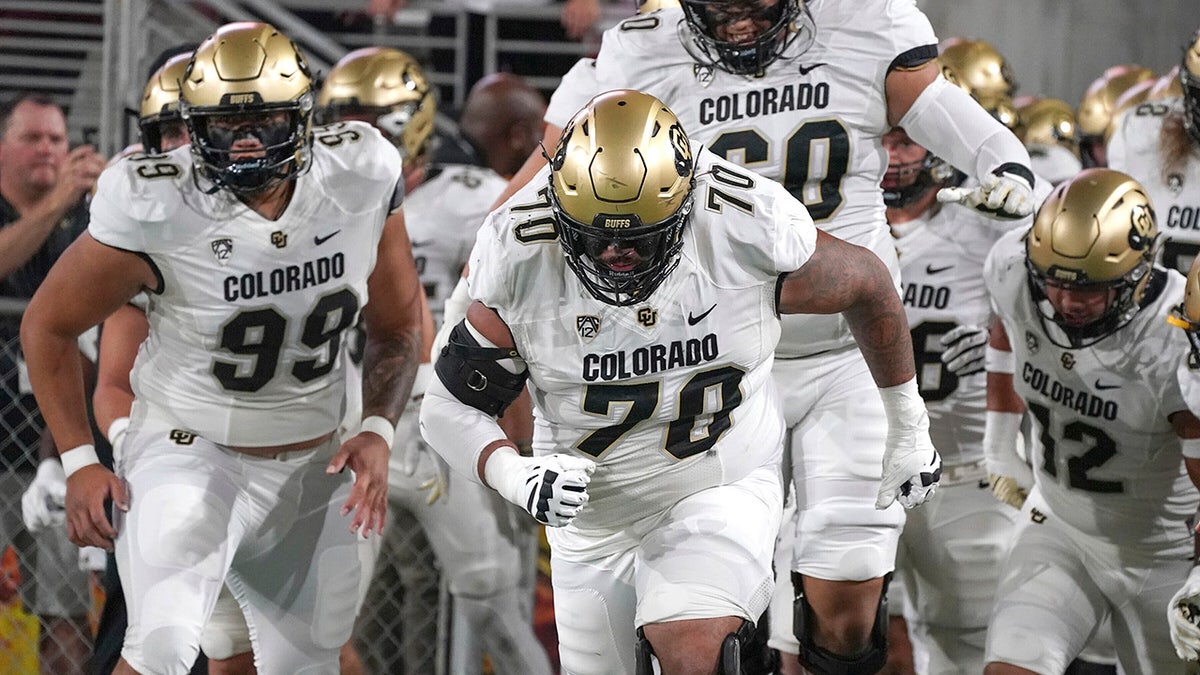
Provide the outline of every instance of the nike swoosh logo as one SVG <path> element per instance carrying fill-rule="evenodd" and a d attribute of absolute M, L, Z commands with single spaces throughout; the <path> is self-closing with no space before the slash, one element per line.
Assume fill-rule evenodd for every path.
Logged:
<path fill-rule="evenodd" d="M 1120 388 L 1121 384 L 1102 384 L 1098 378 L 1095 383 L 1095 388 L 1098 390 L 1108 390 Z"/>
<path fill-rule="evenodd" d="M 802 65 L 798 66 L 799 73 L 803 76 L 816 69 L 817 68 L 827 65 L 827 63 L 822 62 L 807 66 Z"/>
<path fill-rule="evenodd" d="M 433 243 L 433 240 L 411 240 L 410 244 L 412 248 L 418 248 L 422 247 L 427 246 Z"/>
<path fill-rule="evenodd" d="M 694 326 L 710 314 L 715 309 L 716 303 L 708 309 L 708 310 L 698 316 L 693 316 L 689 310 L 687 318 L 687 322 L 689 326 Z"/>
<path fill-rule="evenodd" d="M 314 244 L 318 246 L 321 245 L 333 237 L 340 233 L 340 229 L 330 234 L 323 237 L 319 236 L 314 236 Z"/>
<path fill-rule="evenodd" d="M 955 265 L 950 265 L 942 267 L 934 267 L 931 265 L 927 265 L 926 270 L 927 275 L 933 275 L 952 269 Z"/>

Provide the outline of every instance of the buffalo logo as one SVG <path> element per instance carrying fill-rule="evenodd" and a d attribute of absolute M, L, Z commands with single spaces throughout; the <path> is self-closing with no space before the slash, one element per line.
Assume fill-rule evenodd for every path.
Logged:
<path fill-rule="evenodd" d="M 642 307 L 637 310 L 637 320 L 640 325 L 647 328 L 653 327 L 657 321 L 657 311 L 650 307 Z"/>
<path fill-rule="evenodd" d="M 1061 356 L 1061 363 L 1064 368 L 1068 370 L 1072 370 L 1076 362 L 1074 357 L 1072 353 L 1068 352 L 1064 352 Z"/>
<path fill-rule="evenodd" d="M 227 265 L 232 253 L 232 239 L 228 238 L 222 238 L 211 242 L 211 249 L 217 261 L 223 266 Z"/>
<path fill-rule="evenodd" d="M 1135 250 L 1145 250 L 1153 240 L 1155 225 L 1155 217 L 1153 209 L 1147 205 L 1135 205 L 1131 210 L 1131 228 L 1128 239 L 1130 246 Z"/>
<path fill-rule="evenodd" d="M 1039 346 L 1039 342 L 1036 336 L 1028 330 L 1025 335 L 1025 339 L 1026 347 L 1031 354 L 1037 353 Z"/>
<path fill-rule="evenodd" d="M 576 328 L 579 335 L 586 343 L 592 342 L 597 335 L 601 321 L 600 317 L 593 315 L 581 315 L 576 317 Z"/>
<path fill-rule="evenodd" d="M 1178 195 L 1182 192 L 1183 186 L 1183 178 L 1182 174 L 1176 173 L 1172 173 L 1167 176 L 1167 184 L 1168 188 L 1173 195 Z"/>
<path fill-rule="evenodd" d="M 564 164 L 570 139 L 574 132 L 576 126 L 572 123 L 569 123 L 562 133 L 554 154 L 550 161 L 550 166 L 552 170 L 557 171 L 561 170 Z"/>
<path fill-rule="evenodd" d="M 698 82 L 701 86 L 706 88 L 714 82 L 715 74 L 714 68 L 710 65 L 698 64 L 693 64 L 693 71 Z"/>
<path fill-rule="evenodd" d="M 169 434 L 169 439 L 178 445 L 187 446 L 192 445 L 196 437 L 195 434 L 184 430 L 174 429 Z"/>
<path fill-rule="evenodd" d="M 287 244 L 287 234 L 282 231 L 277 231 L 272 233 L 270 239 L 272 244 L 277 248 L 284 248 Z"/>
<path fill-rule="evenodd" d="M 692 172 L 693 160 L 691 150 L 685 134 L 681 125 L 677 122 L 669 128 L 670 140 L 675 154 L 674 163 L 677 174 L 682 177 L 686 177 Z"/>

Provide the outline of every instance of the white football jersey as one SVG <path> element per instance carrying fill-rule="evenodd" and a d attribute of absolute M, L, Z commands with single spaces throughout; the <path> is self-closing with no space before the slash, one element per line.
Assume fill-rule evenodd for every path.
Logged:
<path fill-rule="evenodd" d="M 736 481 L 758 467 L 780 460 L 784 427 L 778 400 L 769 373 L 780 330 L 775 304 L 780 275 L 803 266 L 814 250 L 817 231 L 807 213 L 774 182 L 739 169 L 693 143 L 696 165 L 695 206 L 685 229 L 680 264 L 645 302 L 621 308 L 594 299 L 569 267 L 552 224 L 546 192 L 547 167 L 484 222 L 471 258 L 469 284 L 472 298 L 496 310 L 510 328 L 519 352 L 528 364 L 535 415 L 534 449 L 537 454 L 579 453 L 599 464 L 588 488 L 590 503 L 572 525 L 587 530 L 612 528 L 652 515 L 699 490 Z"/>
<path fill-rule="evenodd" d="M 985 276 L 995 311 L 1002 321 L 1015 355 L 1014 385 L 1034 420 L 1031 452 L 1037 489 L 1056 516 L 1087 535 L 1122 545 L 1152 547 L 1178 543 L 1190 536 L 1184 521 L 1195 512 L 1200 497 L 1184 471 L 1180 441 L 1167 417 L 1186 408 L 1175 374 L 1176 366 L 1188 351 L 1183 331 L 1166 323 L 1167 312 L 1183 298 L 1184 278 L 1175 271 L 1158 268 L 1143 307 L 1127 325 L 1088 348 L 1065 349 L 1050 342 L 1028 290 L 1023 230 L 1004 235 L 988 257 Z"/>
<path fill-rule="evenodd" d="M 631 18 L 606 31 L 597 58 L 581 60 L 564 77 L 547 110 L 546 121 L 561 127 L 596 94 L 616 88 L 632 88 L 654 95 L 671 107 L 691 140 L 700 142 L 715 153 L 781 183 L 806 206 L 817 225 L 834 235 L 877 252 L 894 274 L 898 273 L 879 186 L 888 162 L 880 138 L 888 129 L 884 82 L 889 67 L 901 54 L 933 45 L 935 56 L 937 40 L 930 25 L 913 0 L 866 0 L 857 2 L 831 1 L 809 3 L 816 24 L 815 43 L 798 57 L 781 59 L 769 65 L 763 78 L 744 77 L 696 63 L 683 42 L 691 39 L 680 8 L 670 8 Z M 841 315 L 818 317 L 785 317 L 780 357 L 812 354 L 853 342 Z"/>
<path fill-rule="evenodd" d="M 142 346 L 130 377 L 137 397 L 187 430 L 219 444 L 246 446 L 277 445 L 309 439 L 337 429 L 344 403 L 343 338 L 368 300 L 366 281 L 374 266 L 385 219 L 398 207 L 403 188 L 399 154 L 375 129 L 363 123 L 351 122 L 315 129 L 310 170 L 298 178 L 290 203 L 279 220 L 268 221 L 225 190 L 206 193 L 207 182 L 194 177 L 189 145 L 160 156 L 134 155 L 105 170 L 91 208 L 90 234 L 104 244 L 138 253 L 149 261 L 161 281 L 148 303 L 149 337 Z"/>
<path fill-rule="evenodd" d="M 414 258 L 436 325 L 440 325 L 445 300 L 457 284 L 475 241 L 475 235 L 494 202 L 507 186 L 507 181 L 488 168 L 465 165 L 445 165 L 431 169 L 431 175 L 405 198 L 404 210 Z"/>
<path fill-rule="evenodd" d="M 919 390 L 929 412 L 931 439 L 948 467 L 983 460 L 982 443 L 986 396 L 986 375 L 982 372 L 962 379 L 947 370 L 940 358 L 944 349 L 938 340 L 958 325 L 988 326 L 990 310 L 982 272 L 987 253 L 1001 234 L 984 222 L 987 218 L 971 209 L 951 204 L 903 225 L 904 234 L 896 238 L 895 243 L 901 266 L 902 298 L 912 334 Z"/>
<path fill-rule="evenodd" d="M 1141 183 L 1149 195 L 1157 217 L 1159 230 L 1164 236 L 1162 259 L 1164 265 L 1186 275 L 1192 262 L 1200 251 L 1200 155 L 1194 149 L 1184 166 L 1164 174 L 1164 160 L 1160 145 L 1160 135 L 1168 116 L 1182 114 L 1183 104 L 1181 97 L 1142 104 L 1123 114 L 1107 147 L 1109 167 L 1127 173 Z"/>

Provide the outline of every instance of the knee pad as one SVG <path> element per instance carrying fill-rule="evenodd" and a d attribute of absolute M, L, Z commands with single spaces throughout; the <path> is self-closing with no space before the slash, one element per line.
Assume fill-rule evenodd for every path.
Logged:
<path fill-rule="evenodd" d="M 813 635 L 815 620 L 812 609 L 804 595 L 802 575 L 793 571 L 792 576 L 795 593 L 793 630 L 800 646 L 799 659 L 806 669 L 818 675 L 872 675 L 882 669 L 887 660 L 887 630 L 888 626 L 887 589 L 893 573 L 885 575 L 879 605 L 870 637 L 870 645 L 865 652 L 853 657 L 837 655 L 816 645 Z"/>
<path fill-rule="evenodd" d="M 775 675 L 780 665 L 780 655 L 778 651 L 770 647 L 768 643 L 771 632 L 769 615 L 771 611 L 767 610 L 760 617 L 757 623 L 753 624 L 746 623 L 743 627 L 749 626 L 748 635 L 741 643 L 741 661 L 742 675 Z"/>
<path fill-rule="evenodd" d="M 745 619 L 737 631 L 729 634 L 723 640 L 719 651 L 718 675 L 752 675 L 752 673 L 743 670 L 743 647 L 751 642 L 755 635 L 755 624 Z M 637 631 L 636 666 L 635 675 L 653 675 L 654 671 L 652 661 L 653 649 L 649 641 L 645 638 L 643 630 L 639 627 Z M 775 672 L 771 670 L 762 672 Z"/>
<path fill-rule="evenodd" d="M 651 644 L 645 636 L 643 630 L 640 626 L 636 631 L 637 641 L 636 640 L 635 669 L 635 675 L 654 675 L 653 661 L 652 657 L 654 653 Z"/>
<path fill-rule="evenodd" d="M 749 621 L 744 620 L 737 632 L 728 634 L 723 640 L 719 654 L 718 675 L 743 675 L 743 651 L 753 638 L 755 633 L 755 624 Z"/>

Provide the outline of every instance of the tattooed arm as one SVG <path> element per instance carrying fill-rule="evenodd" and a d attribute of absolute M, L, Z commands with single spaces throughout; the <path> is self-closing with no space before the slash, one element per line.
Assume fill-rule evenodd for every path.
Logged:
<path fill-rule="evenodd" d="M 343 515 L 355 510 L 350 529 L 365 535 L 374 529 L 382 534 L 386 512 L 387 463 L 396 424 L 410 397 L 421 353 L 423 322 L 428 320 L 428 313 L 423 311 L 423 292 L 416 270 L 402 212 L 398 210 L 387 219 L 378 248 L 377 262 L 368 280 L 369 301 L 363 310 L 366 327 L 366 342 L 363 369 L 363 429 L 354 437 L 346 441 L 327 467 L 328 473 L 336 473 L 349 466 L 355 473 L 355 482 L 349 498 L 342 509 Z"/>
<path fill-rule="evenodd" d="M 870 250 L 849 243 L 819 230 L 815 250 L 809 260 L 799 269 L 790 273 L 784 278 L 780 296 L 779 311 L 784 314 L 830 314 L 840 312 L 846 319 L 877 385 L 882 388 L 906 382 L 915 376 L 914 355 L 906 316 L 890 274 L 881 260 Z"/>

